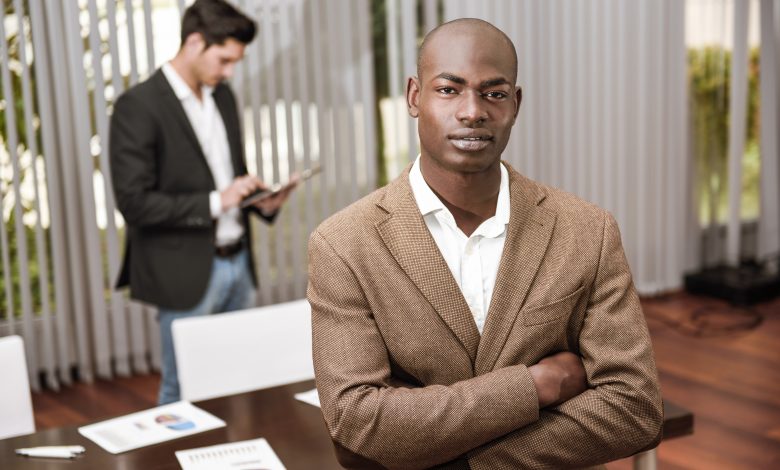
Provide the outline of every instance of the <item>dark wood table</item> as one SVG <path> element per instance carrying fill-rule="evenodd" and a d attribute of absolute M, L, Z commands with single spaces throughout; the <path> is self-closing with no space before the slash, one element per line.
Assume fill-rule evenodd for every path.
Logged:
<path fill-rule="evenodd" d="M 265 437 L 283 464 L 290 470 L 303 469 L 342 469 L 338 463 L 319 408 L 296 400 L 293 394 L 314 388 L 313 380 L 293 384 L 198 402 L 197 406 L 224 420 L 226 427 L 201 433 L 119 454 L 111 454 L 79 434 L 76 426 L 42 431 L 33 434 L 0 441 L 0 470 L 84 469 L 107 470 L 115 469 L 140 470 L 181 469 L 174 451 Z M 84 454 L 72 460 L 21 457 L 14 454 L 16 448 L 41 446 L 46 445 L 82 445 L 87 449 Z"/>
<path fill-rule="evenodd" d="M 0 440 L 0 470 L 92 469 L 99 470 L 118 469 L 134 470 L 181 469 L 174 453 L 176 451 L 263 437 L 267 440 L 282 462 L 289 470 L 304 469 L 330 470 L 342 468 L 338 463 L 320 411 L 317 407 L 296 400 L 293 394 L 314 388 L 313 380 L 198 402 L 197 406 L 224 420 L 227 427 L 201 433 L 119 454 L 110 454 L 78 433 L 77 427 L 66 427 L 38 432 L 30 435 Z M 665 400 L 664 440 L 691 434 L 693 430 L 693 413 Z M 16 448 L 41 446 L 46 445 L 84 445 L 86 453 L 72 460 L 21 457 L 14 454 Z"/>
<path fill-rule="evenodd" d="M 663 440 L 690 435 L 693 433 L 694 423 L 694 417 L 693 413 L 671 402 L 664 400 L 664 413 Z"/>

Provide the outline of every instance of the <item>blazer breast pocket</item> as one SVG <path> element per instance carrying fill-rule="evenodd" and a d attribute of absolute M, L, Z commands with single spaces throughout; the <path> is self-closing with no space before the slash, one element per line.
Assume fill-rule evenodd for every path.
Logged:
<path fill-rule="evenodd" d="M 523 308 L 521 312 L 523 319 L 524 325 L 529 326 L 547 323 L 569 315 L 573 310 L 585 290 L 584 284 L 573 292 L 561 298 L 539 306 L 532 306 L 529 308 Z"/>

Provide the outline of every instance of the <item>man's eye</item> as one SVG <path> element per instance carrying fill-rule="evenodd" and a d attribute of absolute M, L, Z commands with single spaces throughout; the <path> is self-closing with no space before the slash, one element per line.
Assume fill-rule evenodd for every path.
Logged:
<path fill-rule="evenodd" d="M 508 96 L 506 93 L 498 91 L 492 91 L 484 94 L 484 96 L 485 96 L 492 99 L 503 99 L 507 97 Z"/>
<path fill-rule="evenodd" d="M 452 94 L 456 93 L 456 90 L 454 88 L 448 87 L 444 87 L 439 89 L 438 88 L 438 92 L 444 94 Z"/>

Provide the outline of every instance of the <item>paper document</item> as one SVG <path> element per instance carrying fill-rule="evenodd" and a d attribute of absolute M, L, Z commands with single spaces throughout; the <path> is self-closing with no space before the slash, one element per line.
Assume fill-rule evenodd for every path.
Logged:
<path fill-rule="evenodd" d="M 226 426 L 224 421 L 197 407 L 186 401 L 181 401 L 138 412 L 78 428 L 79 433 L 91 440 L 109 452 L 114 454 L 198 433 Z"/>
<path fill-rule="evenodd" d="M 294 395 L 296 399 L 301 401 L 312 405 L 318 407 L 320 407 L 319 397 L 316 388 L 305 392 L 301 392 Z"/>
<path fill-rule="evenodd" d="M 183 470 L 285 470 L 285 468 L 265 439 L 257 439 L 212 446 L 180 451 L 176 451 L 175 454 Z"/>

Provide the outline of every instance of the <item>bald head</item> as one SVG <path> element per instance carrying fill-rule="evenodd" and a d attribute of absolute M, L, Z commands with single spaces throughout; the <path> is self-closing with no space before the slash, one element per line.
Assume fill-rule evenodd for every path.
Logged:
<path fill-rule="evenodd" d="M 468 37 L 474 40 L 500 47 L 510 69 L 513 83 L 517 80 L 517 54 L 514 45 L 509 37 L 503 32 L 490 23 L 480 19 L 472 18 L 460 18 L 440 25 L 433 29 L 425 36 L 418 52 L 417 69 L 417 76 L 422 79 L 431 52 L 451 48 L 453 38 L 464 38 Z"/>

